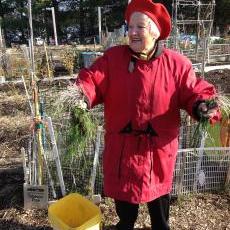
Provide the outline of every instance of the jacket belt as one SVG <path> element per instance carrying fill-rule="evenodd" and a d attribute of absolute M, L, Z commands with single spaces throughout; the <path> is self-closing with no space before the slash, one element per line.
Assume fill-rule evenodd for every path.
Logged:
<path fill-rule="evenodd" d="M 131 120 L 126 126 L 125 124 L 125 127 L 121 129 L 119 133 L 126 134 L 132 134 L 136 136 L 144 135 L 153 137 L 154 136 L 158 136 L 158 135 L 154 129 L 153 128 L 150 122 L 148 122 L 146 129 L 143 130 L 139 129 L 140 130 L 136 129 L 133 129 Z"/>

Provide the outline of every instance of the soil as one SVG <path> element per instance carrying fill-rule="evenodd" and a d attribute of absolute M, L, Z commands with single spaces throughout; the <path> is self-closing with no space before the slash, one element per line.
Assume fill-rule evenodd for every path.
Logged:
<path fill-rule="evenodd" d="M 218 70 L 214 70 L 206 73 L 205 75 L 205 79 L 211 83 L 214 84 L 218 91 L 226 94 L 230 94 L 230 86 L 229 82 L 230 74 L 230 69 L 222 69 Z"/>
<path fill-rule="evenodd" d="M 25 91 L 22 83 L 18 82 L 16 83 L 0 84 L 0 150 L 1 148 L 0 157 L 0 230 L 37 230 L 42 229 L 46 230 L 51 229 L 48 219 L 47 210 L 23 210 L 23 184 L 24 180 L 22 164 L 21 148 L 26 147 L 30 133 L 29 129 L 30 119 L 30 110 L 29 105 L 25 97 Z M 230 195 L 228 190 L 228 193 L 216 194 L 200 194 L 187 196 L 183 197 L 172 203 L 170 213 L 170 223 L 172 230 L 182 230 L 186 229 L 193 230 L 230 230 Z M 229 82 L 230 72 L 229 68 L 222 70 L 216 70 L 206 73 L 205 79 L 212 83 L 225 94 L 230 94 L 230 86 Z M 115 224 L 118 220 L 114 210 L 114 206 L 111 199 L 105 198 L 100 206 L 103 214 L 104 229 L 113 229 Z M 136 225 L 136 229 L 147 229 L 151 226 L 146 207 L 142 205 L 139 211 L 139 215 Z M 46 88 L 64 87 L 69 83 L 68 79 L 59 81 L 55 80 L 53 81 L 41 81 L 40 86 Z"/>
<path fill-rule="evenodd" d="M 230 196 L 223 194 L 201 194 L 183 197 L 183 200 L 178 200 L 171 205 L 170 212 L 170 225 L 172 230 L 230 230 Z M 14 206 L 0 210 L 0 230 L 52 230 L 48 221 L 46 210 L 25 210 L 20 206 Z M 100 206 L 103 216 L 103 229 L 107 230 L 114 229 L 114 225 L 117 223 L 118 219 L 115 213 L 114 205 L 111 199 L 105 199 Z M 145 205 L 141 205 L 139 211 L 138 219 L 135 225 L 135 229 L 150 229 L 150 220 L 147 209 Z"/>

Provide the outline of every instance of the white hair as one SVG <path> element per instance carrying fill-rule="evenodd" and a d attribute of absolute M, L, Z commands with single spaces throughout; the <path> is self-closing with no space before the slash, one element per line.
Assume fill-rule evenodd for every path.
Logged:
<path fill-rule="evenodd" d="M 157 39 L 160 37 L 160 32 L 156 24 L 155 23 L 148 15 L 141 13 L 142 14 L 143 14 L 145 18 L 146 18 L 149 24 L 150 28 L 150 33 L 152 33 L 152 34 L 156 40 Z"/>
<path fill-rule="evenodd" d="M 155 39 L 158 39 L 160 36 L 160 32 L 158 28 L 153 20 L 147 16 L 149 21 L 150 29 L 150 33 L 152 33 Z"/>
<path fill-rule="evenodd" d="M 150 27 L 150 32 L 156 40 L 157 39 L 160 37 L 160 32 L 157 26 L 153 20 L 147 15 L 141 12 L 133 12 L 133 14 L 139 14 L 141 15 L 147 20 Z"/>

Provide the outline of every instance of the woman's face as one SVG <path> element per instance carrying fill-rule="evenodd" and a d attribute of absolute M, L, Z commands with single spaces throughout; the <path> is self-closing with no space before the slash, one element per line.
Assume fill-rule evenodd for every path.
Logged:
<path fill-rule="evenodd" d="M 151 30 L 150 22 L 148 17 L 144 14 L 139 12 L 134 12 L 131 16 L 130 18 L 128 30 L 129 44 L 130 48 L 135 52 L 140 52 L 148 54 L 153 48 L 155 43 L 155 38 L 154 34 Z"/>

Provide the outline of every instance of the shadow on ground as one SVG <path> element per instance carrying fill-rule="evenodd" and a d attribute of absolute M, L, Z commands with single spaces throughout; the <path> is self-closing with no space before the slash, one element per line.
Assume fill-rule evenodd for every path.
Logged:
<path fill-rule="evenodd" d="M 104 225 L 103 230 L 117 230 L 117 229 L 114 225 L 110 225 L 109 226 L 105 226 Z M 150 228 L 134 228 L 134 230 L 150 230 Z"/>

